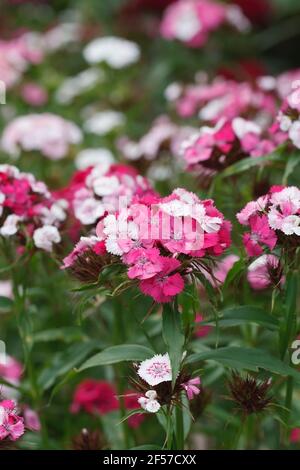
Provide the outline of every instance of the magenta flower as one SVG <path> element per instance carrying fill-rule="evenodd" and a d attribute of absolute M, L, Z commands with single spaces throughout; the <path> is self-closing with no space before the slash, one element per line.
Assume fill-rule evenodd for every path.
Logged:
<path fill-rule="evenodd" d="M 157 302 L 163 303 L 170 302 L 174 296 L 180 293 L 184 288 L 184 281 L 182 277 L 179 273 L 174 273 L 174 271 L 180 267 L 180 262 L 173 258 L 161 257 L 162 266 L 162 270 L 157 274 L 153 277 L 149 279 L 142 280 L 140 284 L 140 288 L 143 293 L 150 296 Z"/>
<path fill-rule="evenodd" d="M 247 252 L 249 256 L 255 256 L 260 255 L 264 252 L 262 246 L 266 245 L 272 250 L 275 246 L 277 242 L 277 237 L 275 231 L 270 228 L 268 221 L 267 216 L 263 215 L 261 216 L 252 216 L 249 221 L 250 223 L 251 233 L 246 233 L 243 238 L 244 244 Z"/>
<path fill-rule="evenodd" d="M 188 399 L 191 400 L 200 393 L 201 390 L 197 387 L 200 385 L 201 381 L 199 377 L 195 377 L 197 378 L 190 379 L 188 382 L 181 384 L 182 388 L 186 391 Z"/>
<path fill-rule="evenodd" d="M 22 417 L 18 416 L 15 403 L 11 400 L 4 400 L 0 402 L 0 441 L 6 439 L 14 441 L 18 440 L 24 433 L 24 425 Z"/>
<path fill-rule="evenodd" d="M 159 250 L 157 248 L 153 248 L 147 249 L 140 248 L 132 250 L 126 255 L 124 257 L 125 262 L 131 266 L 128 270 L 128 276 L 131 280 L 136 278 L 142 280 L 148 279 L 153 277 L 157 274 L 160 273 L 163 267 Z"/>

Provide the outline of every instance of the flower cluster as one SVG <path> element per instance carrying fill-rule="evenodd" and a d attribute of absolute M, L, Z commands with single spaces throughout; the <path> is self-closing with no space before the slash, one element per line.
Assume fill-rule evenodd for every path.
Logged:
<path fill-rule="evenodd" d="M 59 232 L 59 228 L 66 217 L 65 208 L 65 201 L 54 199 L 44 183 L 36 180 L 32 174 L 20 172 L 16 167 L 9 165 L 0 165 L 0 235 L 6 238 L 17 236 L 19 245 L 25 245 L 28 240 L 32 238 L 36 248 L 40 248 L 47 251 L 52 251 L 53 245 L 61 242 L 61 236 Z"/>
<path fill-rule="evenodd" d="M 103 255 L 109 254 L 115 257 L 120 257 L 127 270 L 128 278 L 138 282 L 140 289 L 144 294 L 149 295 L 157 302 L 168 302 L 185 288 L 184 275 L 200 269 L 196 261 L 201 262 L 201 258 L 221 255 L 230 244 L 230 224 L 219 211 L 215 208 L 212 200 L 201 201 L 196 195 L 178 187 L 169 197 L 161 198 L 154 195 L 146 196 L 113 214 L 109 214 L 98 223 L 95 236 L 89 243 L 84 239 L 64 261 L 64 267 L 79 271 L 82 256 L 88 251 L 88 259 L 93 250 L 93 259 L 97 260 L 96 251 L 101 252 L 98 264 L 98 269 L 104 258 Z M 87 268 L 86 257 L 83 268 L 85 273 Z"/>
<path fill-rule="evenodd" d="M 119 208 L 119 203 L 129 205 L 132 201 L 134 197 L 139 197 L 154 193 L 147 179 L 139 175 L 135 169 L 126 165 L 116 164 L 112 164 L 107 160 L 103 160 L 97 165 L 77 172 L 63 194 L 68 200 L 74 212 L 75 217 L 84 225 L 90 225 L 94 224 L 107 213 L 116 212 Z"/>
<path fill-rule="evenodd" d="M 166 96 L 175 108 L 177 113 L 180 117 L 187 118 L 198 114 L 201 121 L 214 124 L 222 118 L 231 120 L 236 117 L 243 117 L 247 119 L 251 119 L 260 124 L 270 124 L 276 115 L 277 103 L 277 93 L 274 89 L 276 81 L 275 77 L 265 76 L 259 77 L 255 83 L 248 81 L 244 81 L 240 82 L 233 79 L 218 76 L 209 83 L 207 75 L 199 75 L 198 82 L 184 86 L 177 83 L 176 89 L 173 83 L 166 90 Z"/>
<path fill-rule="evenodd" d="M 200 171 L 205 174 L 213 174 L 217 171 L 221 170 L 247 156 L 258 157 L 268 154 L 275 150 L 278 146 L 286 140 L 286 135 L 274 126 L 264 131 L 261 126 L 252 121 L 237 117 L 231 120 L 220 119 L 215 127 L 202 126 L 198 133 L 193 135 L 182 144 L 182 154 L 188 169 Z"/>
<path fill-rule="evenodd" d="M 7 125 L 3 132 L 1 143 L 2 148 L 11 156 L 15 158 L 19 156 L 21 149 L 28 152 L 37 151 L 46 157 L 52 160 L 57 160 L 61 159 L 67 155 L 71 144 L 78 144 L 82 137 L 80 129 L 73 123 L 53 114 L 47 113 L 41 114 L 31 114 L 15 118 L 12 122 Z"/>
<path fill-rule="evenodd" d="M 204 45 L 207 41 L 210 33 L 216 30 L 225 23 L 233 25 L 242 31 L 249 29 L 249 23 L 238 6 L 226 6 L 218 2 L 210 0 L 179 0 L 168 7 L 164 13 L 163 19 L 161 25 L 161 33 L 164 38 L 169 39 L 176 39 L 191 47 L 199 47 Z"/>
<path fill-rule="evenodd" d="M 2 400 L 0 403 L 0 441 L 7 439 L 8 440 L 15 441 L 19 439 L 23 435 L 25 430 L 24 421 L 22 417 L 18 413 L 15 402 L 12 400 Z"/>
<path fill-rule="evenodd" d="M 284 187 L 276 186 L 271 188 L 269 192 L 255 201 L 249 202 L 237 215 L 238 220 L 241 224 L 249 227 L 250 231 L 244 234 L 243 241 L 247 252 L 249 256 L 258 256 L 263 254 L 263 250 L 267 248 L 272 251 L 277 245 L 281 245 L 294 248 L 299 246 L 300 238 L 300 190 L 296 187 Z"/>
<path fill-rule="evenodd" d="M 9 88 L 13 86 L 19 81 L 29 64 L 34 63 L 32 64 L 40 63 L 43 58 L 43 50 L 39 42 L 36 34 L 28 32 L 17 37 L 17 38 L 9 40 L 0 40 L 0 75 L 1 79 L 6 85 Z"/>
<path fill-rule="evenodd" d="M 177 403 L 181 392 L 185 391 L 189 400 L 191 400 L 201 392 L 199 386 L 201 382 L 199 377 L 191 378 L 190 375 L 183 371 L 179 373 L 174 387 L 172 390 L 172 372 L 170 360 L 168 353 L 161 355 L 156 355 L 150 359 L 145 360 L 136 366 L 137 379 L 133 379 L 132 381 L 137 390 L 144 394 L 138 400 L 141 407 L 145 410 L 151 413 L 155 413 L 159 411 L 161 407 L 166 404 Z"/>

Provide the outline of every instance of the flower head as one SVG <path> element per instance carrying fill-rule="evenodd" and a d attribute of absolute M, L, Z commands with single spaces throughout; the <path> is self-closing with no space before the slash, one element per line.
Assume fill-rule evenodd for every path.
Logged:
<path fill-rule="evenodd" d="M 172 372 L 169 355 L 167 353 L 163 355 L 156 355 L 152 358 L 144 361 L 140 364 L 137 372 L 140 377 L 151 386 L 157 385 L 163 382 L 167 382 L 172 380 Z"/>

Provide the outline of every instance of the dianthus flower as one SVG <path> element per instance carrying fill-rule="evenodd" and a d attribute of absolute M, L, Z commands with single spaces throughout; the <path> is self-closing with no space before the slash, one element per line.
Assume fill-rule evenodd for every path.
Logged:
<path fill-rule="evenodd" d="M 141 291 L 150 296 L 157 302 L 169 302 L 185 288 L 184 275 L 201 269 L 197 264 L 202 262 L 202 258 L 221 255 L 230 244 L 230 223 L 224 219 L 224 215 L 216 209 L 212 200 L 201 201 L 196 195 L 178 187 L 170 196 L 162 198 L 150 193 L 141 198 L 135 197 L 131 205 L 117 212 L 109 214 L 101 219 L 96 228 L 96 236 L 75 248 L 74 252 L 65 259 L 64 267 L 73 270 L 79 260 L 82 268 L 86 268 L 86 263 L 82 264 L 80 258 L 81 253 L 86 250 L 86 244 L 90 244 L 88 258 L 94 250 L 93 246 L 102 248 L 99 258 L 99 264 L 109 262 L 109 255 L 112 261 L 123 265 L 127 270 L 128 278 L 138 283 Z M 194 268 L 187 265 L 195 263 Z M 97 258 L 94 252 L 93 260 Z"/>
<path fill-rule="evenodd" d="M 61 239 L 59 229 L 66 216 L 65 210 L 66 202 L 62 200 L 55 200 L 44 183 L 36 180 L 32 174 L 20 172 L 16 167 L 8 165 L 0 165 L 0 235 L 5 238 L 16 237 L 19 244 L 24 245 L 28 239 L 32 239 L 36 248 L 40 248 L 47 251 L 52 251 L 53 245 L 59 243 Z"/>
<path fill-rule="evenodd" d="M 113 385 L 106 381 L 90 379 L 86 379 L 79 384 L 76 389 L 74 395 L 71 410 L 73 413 L 77 413 L 82 409 L 88 413 L 104 415 L 119 408 L 119 403 L 116 397 L 116 391 Z"/>
<path fill-rule="evenodd" d="M 19 416 L 16 407 L 15 402 L 11 400 L 2 400 L 0 403 L 0 441 L 6 439 L 14 441 L 18 440 L 24 433 L 25 428 L 24 427 L 23 418 Z"/>
<path fill-rule="evenodd" d="M 171 40 L 176 39 L 184 43 L 190 47 L 199 47 L 204 45 L 207 41 L 210 33 L 218 29 L 222 24 L 227 23 L 232 24 L 239 29 L 243 30 L 248 28 L 249 24 L 247 20 L 243 15 L 240 9 L 236 6 L 226 6 L 218 2 L 210 0 L 180 0 L 170 5 L 165 11 L 161 25 L 161 35 L 165 38 Z"/>
<path fill-rule="evenodd" d="M 3 150 L 16 159 L 22 151 L 28 152 L 37 151 L 46 157 L 52 160 L 58 160 L 67 156 L 71 145 L 81 142 L 82 136 L 80 129 L 73 123 L 53 114 L 47 113 L 41 114 L 31 114 L 15 118 L 14 120 L 7 125 L 3 132 L 1 143 Z"/>
<path fill-rule="evenodd" d="M 275 186 L 271 188 L 268 194 L 259 198 L 258 200 L 250 202 L 236 215 L 240 223 L 249 227 L 250 231 L 244 234 L 243 240 L 247 252 L 249 256 L 254 256 L 261 255 L 266 248 L 272 251 L 277 245 L 292 248 L 299 246 L 300 238 L 300 191 L 296 186 L 286 187 Z"/>

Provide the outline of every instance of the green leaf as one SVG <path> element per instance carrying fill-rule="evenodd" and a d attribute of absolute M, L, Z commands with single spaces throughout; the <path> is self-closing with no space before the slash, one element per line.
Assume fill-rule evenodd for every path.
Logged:
<path fill-rule="evenodd" d="M 263 309 L 254 306 L 248 305 L 240 306 L 228 308 L 225 309 L 220 312 L 222 316 L 218 321 L 218 325 L 221 327 L 228 327 L 239 326 L 237 325 L 252 323 L 260 325 L 272 330 L 275 330 L 279 328 L 279 323 L 277 319 L 269 314 L 265 313 Z M 203 323 L 210 324 L 214 322 L 213 320 L 210 322 L 201 322 Z"/>
<path fill-rule="evenodd" d="M 254 167 L 262 165 L 268 162 L 278 162 L 286 160 L 278 153 L 272 153 L 272 154 L 265 156 L 253 158 L 254 157 L 249 157 L 241 160 L 225 169 L 224 171 L 219 174 L 218 179 L 220 179 L 235 175 L 246 171 Z"/>
<path fill-rule="evenodd" d="M 9 297 L 0 296 L 0 310 L 3 311 L 10 311 L 13 307 L 14 303 L 12 299 L 8 298 Z"/>
<path fill-rule="evenodd" d="M 287 185 L 289 176 L 291 175 L 296 167 L 300 162 L 300 155 L 299 153 L 295 153 L 291 155 L 290 155 L 287 161 L 287 163 L 285 169 L 285 170 L 282 181 L 283 185 Z"/>
<path fill-rule="evenodd" d="M 186 363 L 189 364 L 200 361 L 213 360 L 233 369 L 242 370 L 259 371 L 259 369 L 263 369 L 281 376 L 289 376 L 294 377 L 298 384 L 300 384 L 300 374 L 299 372 L 280 360 L 270 355 L 265 350 L 237 347 L 225 347 L 216 349 L 193 354 L 186 359 Z"/>
<path fill-rule="evenodd" d="M 245 270 L 245 263 L 243 259 L 239 259 L 241 260 L 236 261 L 232 267 L 229 271 L 227 275 L 224 283 L 222 287 L 223 292 L 226 292 L 228 288 L 232 286 L 233 281 Z"/>
<path fill-rule="evenodd" d="M 66 328 L 61 328 L 45 330 L 34 334 L 33 339 L 35 343 L 41 342 L 62 341 L 68 343 L 76 341 L 83 339 L 83 334 L 81 329 L 76 327 L 64 327 Z"/>
<path fill-rule="evenodd" d="M 117 363 L 125 361 L 143 361 L 152 357 L 155 353 L 150 349 L 144 346 L 128 344 L 121 344 L 123 345 L 114 346 L 110 347 L 95 355 L 90 358 L 79 368 L 79 372 L 86 369 L 93 367 L 108 365 Z"/>
<path fill-rule="evenodd" d="M 41 373 L 38 378 L 38 385 L 44 390 L 49 389 L 55 382 L 58 378 L 68 373 L 72 369 L 80 364 L 86 357 L 89 354 L 94 350 L 100 347 L 99 341 L 90 341 L 77 344 L 79 343 L 74 344 L 68 348 L 58 353 L 53 356 L 51 362 Z"/>
<path fill-rule="evenodd" d="M 168 353 L 169 353 L 172 370 L 172 383 L 174 387 L 174 385 L 179 371 L 182 358 L 184 342 L 184 336 L 182 331 L 181 320 L 181 315 L 178 310 L 170 304 L 165 304 L 163 311 L 163 338 L 166 345 Z"/>

